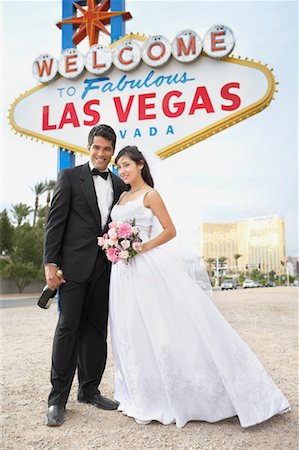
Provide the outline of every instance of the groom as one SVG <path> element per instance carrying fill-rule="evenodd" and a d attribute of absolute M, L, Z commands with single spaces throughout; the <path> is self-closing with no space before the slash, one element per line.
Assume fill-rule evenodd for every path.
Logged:
<path fill-rule="evenodd" d="M 61 172 L 56 185 L 46 227 L 44 247 L 44 257 L 45 275 L 48 286 L 53 289 L 60 288 L 60 313 L 53 343 L 51 378 L 52 388 L 48 400 L 48 410 L 46 418 L 48 426 L 60 426 L 64 421 L 64 413 L 76 368 L 79 382 L 78 401 L 92 404 L 99 408 L 110 410 L 118 409 L 117 403 L 102 396 L 98 389 L 105 366 L 107 350 L 106 338 L 107 334 L 108 300 L 110 266 L 104 252 L 97 246 L 97 237 L 106 232 L 111 209 L 118 199 L 121 193 L 127 189 L 126 185 L 107 168 L 115 149 L 116 137 L 114 130 L 109 125 L 98 125 L 91 129 L 88 138 L 88 148 L 90 159 L 88 163 Z M 63 277 L 56 276 L 58 268 L 63 271 Z"/>

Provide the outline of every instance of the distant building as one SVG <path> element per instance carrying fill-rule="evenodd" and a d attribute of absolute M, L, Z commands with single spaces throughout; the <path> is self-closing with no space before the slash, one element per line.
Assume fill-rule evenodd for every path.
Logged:
<path fill-rule="evenodd" d="M 278 274 L 285 273 L 286 260 L 285 241 L 285 228 L 283 218 L 276 215 L 272 216 L 257 217 L 228 223 L 203 223 L 201 233 L 201 253 L 205 260 L 212 258 L 226 257 L 228 268 L 235 268 L 236 262 L 234 255 L 237 254 L 243 255 L 238 259 L 238 265 L 239 271 L 253 270 L 255 268 L 267 273 L 273 270 Z"/>

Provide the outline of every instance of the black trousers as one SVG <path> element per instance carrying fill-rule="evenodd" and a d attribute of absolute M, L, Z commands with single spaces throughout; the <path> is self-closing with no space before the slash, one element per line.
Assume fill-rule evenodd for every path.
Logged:
<path fill-rule="evenodd" d="M 107 355 L 107 333 L 109 278 L 110 266 L 103 252 L 100 252 L 90 277 L 83 283 L 68 280 L 60 289 L 60 314 L 54 337 L 53 343 L 51 377 L 52 388 L 48 400 L 48 406 L 55 405 L 65 406 L 67 401 L 76 369 L 78 369 L 79 390 L 78 395 L 92 394 L 96 392 L 104 371 Z"/>

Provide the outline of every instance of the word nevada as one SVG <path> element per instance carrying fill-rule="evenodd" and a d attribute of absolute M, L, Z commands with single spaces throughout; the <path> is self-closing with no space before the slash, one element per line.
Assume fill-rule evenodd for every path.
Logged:
<path fill-rule="evenodd" d="M 136 69 L 141 61 L 152 67 L 159 67 L 167 63 L 171 56 L 181 63 L 189 63 L 193 61 L 204 51 L 209 57 L 221 59 L 229 55 L 235 46 L 235 38 L 231 29 L 223 25 L 218 25 L 209 29 L 202 40 L 196 32 L 188 29 L 177 34 L 171 44 L 164 36 L 156 35 L 144 39 L 138 35 L 131 35 L 145 42 L 141 43 L 128 36 L 109 46 L 98 44 L 92 45 L 85 56 L 78 52 L 76 48 L 70 48 L 63 51 L 59 60 L 46 53 L 41 54 L 33 63 L 32 72 L 36 79 L 42 83 L 47 83 L 55 79 L 60 74 L 63 78 L 74 79 L 80 76 L 85 69 L 92 74 L 99 75 L 108 71 L 113 64 L 119 70 L 126 72 Z"/>

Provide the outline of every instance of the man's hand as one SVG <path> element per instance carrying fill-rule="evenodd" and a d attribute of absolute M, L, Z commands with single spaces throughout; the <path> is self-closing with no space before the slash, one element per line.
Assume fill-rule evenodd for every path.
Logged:
<path fill-rule="evenodd" d="M 45 272 L 45 276 L 47 284 L 51 289 L 58 289 L 61 285 L 62 284 L 66 282 L 66 281 L 63 277 L 62 271 L 58 269 L 55 265 L 51 264 L 47 264 L 44 268 Z"/>

